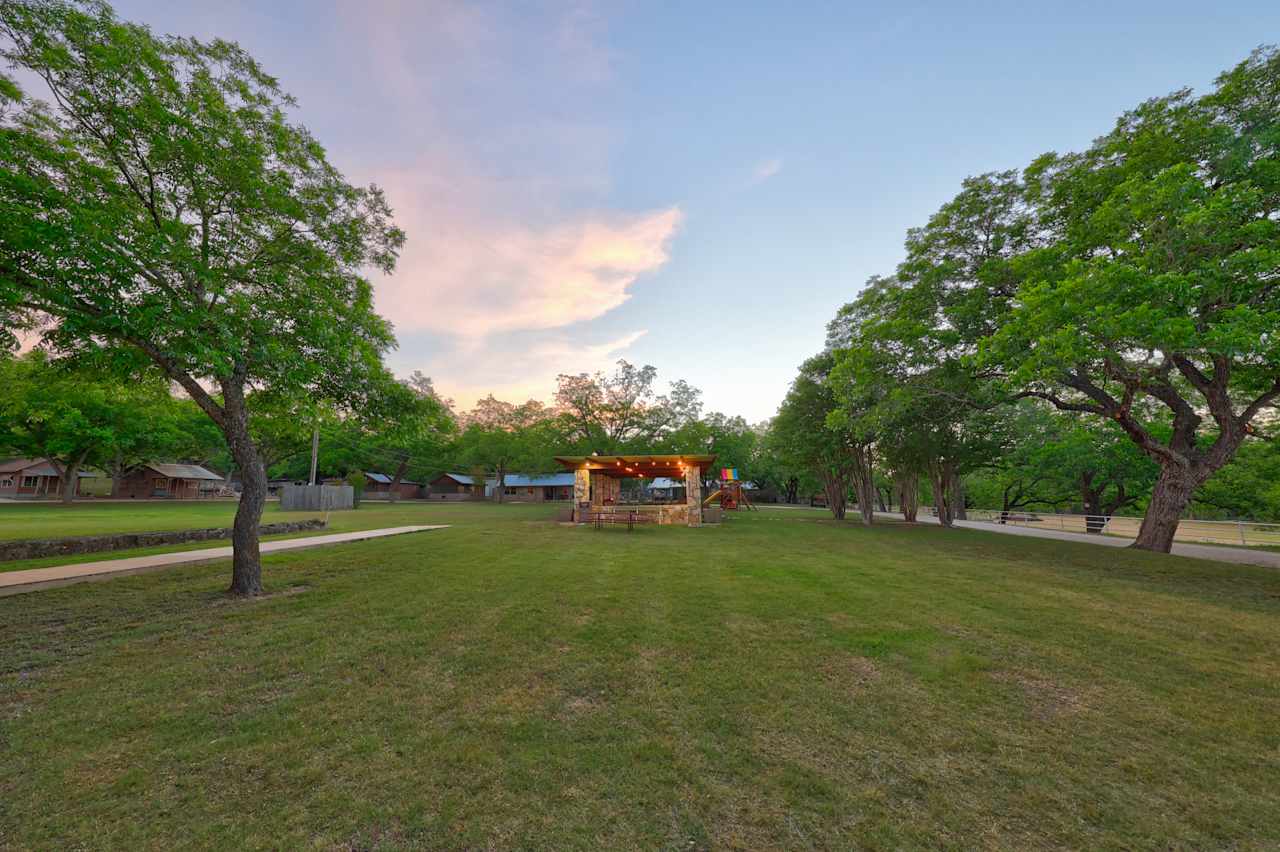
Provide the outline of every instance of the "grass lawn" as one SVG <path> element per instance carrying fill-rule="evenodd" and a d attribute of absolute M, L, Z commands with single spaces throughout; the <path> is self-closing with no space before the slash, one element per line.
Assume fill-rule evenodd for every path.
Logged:
<path fill-rule="evenodd" d="M 740 514 L 719 528 L 606 530 L 557 526 L 544 506 L 399 506 L 395 522 L 453 522 L 450 530 L 268 557 L 264 576 L 271 597 L 240 603 L 222 597 L 228 565 L 195 566 L 0 599 L 0 848 L 705 848 L 1264 848 L 1280 836 L 1280 572 L 977 531 L 886 524 L 870 530 L 797 510 Z"/>
<path fill-rule="evenodd" d="M 237 506 L 233 501 L 143 501 L 135 503 L 118 502 L 61 504 L 22 502 L 0 504 L 0 540 L 38 538 L 231 526 Z M 329 512 L 327 530 L 268 536 L 263 541 L 423 523 L 450 523 L 459 504 L 414 504 L 365 501 L 357 511 Z M 0 562 L 0 572 L 222 546 L 229 540 L 207 540 L 184 544 Z M 262 524 L 324 517 L 324 512 L 284 512 L 275 501 L 267 503 Z M 436 520 L 423 521 L 428 516 Z"/>

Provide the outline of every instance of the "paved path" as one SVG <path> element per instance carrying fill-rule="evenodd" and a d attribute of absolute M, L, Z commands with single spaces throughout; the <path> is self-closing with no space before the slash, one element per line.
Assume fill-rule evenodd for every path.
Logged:
<path fill-rule="evenodd" d="M 221 547 L 57 566 L 0 573 L 0 596 L 17 594 L 41 589 L 182 565 L 232 558 L 232 547 Z M 264 542 L 259 547 L 263 554 L 447 528 L 448 525 L 421 525 L 367 530 Z"/>
<path fill-rule="evenodd" d="M 1174 555 L 1217 561 L 1280 568 L 1280 553 L 1256 549 L 1238 548 L 1175 542 L 1172 551 Z M 993 532 L 1039 538 L 1044 538 L 1114 547 L 1128 547 L 1132 539 L 1106 535 L 1093 535 L 978 521 L 956 521 L 955 526 Z M 936 517 L 921 512 L 918 518 L 921 522 L 937 523 Z M 876 513 L 899 519 L 903 516 L 898 513 Z"/>

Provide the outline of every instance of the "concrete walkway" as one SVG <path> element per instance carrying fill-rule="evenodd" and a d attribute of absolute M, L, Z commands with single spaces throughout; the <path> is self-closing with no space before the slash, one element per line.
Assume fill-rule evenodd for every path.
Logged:
<path fill-rule="evenodd" d="M 0 597 L 80 582 L 108 579 L 114 576 L 144 572 L 193 563 L 231 559 L 232 548 L 227 546 L 162 554 L 90 562 L 0 573 Z M 266 542 L 259 545 L 262 555 L 293 550 L 446 528 L 450 525 L 422 525 L 367 530 Z"/>
<path fill-rule="evenodd" d="M 1280 553 L 1262 550 L 1175 542 L 1172 549 L 1172 554 L 1193 558 L 1266 567 L 1280 568 Z M 1093 535 L 976 521 L 955 521 L 955 526 L 992 532 L 1038 538 L 1051 539 L 1114 547 L 1126 547 L 1133 543 L 1131 539 L 1106 535 Z M 921 512 L 917 518 L 921 522 L 937 524 L 936 517 Z M 875 514 L 900 520 L 902 516 L 898 513 L 880 513 Z"/>

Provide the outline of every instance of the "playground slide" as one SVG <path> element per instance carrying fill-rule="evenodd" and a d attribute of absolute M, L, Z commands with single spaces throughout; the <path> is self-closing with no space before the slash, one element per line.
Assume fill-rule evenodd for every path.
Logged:
<path fill-rule="evenodd" d="M 702 505 L 704 508 L 710 503 L 714 500 L 718 500 L 723 490 L 719 489 L 713 493 L 705 498 L 702 503 Z"/>

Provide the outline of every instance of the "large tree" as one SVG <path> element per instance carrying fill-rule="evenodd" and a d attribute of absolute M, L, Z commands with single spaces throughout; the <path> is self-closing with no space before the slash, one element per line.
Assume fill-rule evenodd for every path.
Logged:
<path fill-rule="evenodd" d="M 669 393 L 661 394 L 654 388 L 657 372 L 653 366 L 638 367 L 620 359 L 613 373 L 559 375 L 555 399 L 563 432 L 567 440 L 583 452 L 613 453 L 630 449 L 649 450 L 665 437 L 698 419 L 701 413 L 701 392 L 681 379 L 671 383 Z"/>
<path fill-rule="evenodd" d="M 467 468 L 481 470 L 494 477 L 494 498 L 496 502 L 504 502 L 506 475 L 516 469 L 536 471 L 553 465 L 552 457 L 554 440 L 551 430 L 551 415 L 546 406 L 534 399 L 518 405 L 499 400 L 491 395 L 478 401 L 473 409 L 462 416 L 463 427 L 454 444 L 455 457 Z"/>
<path fill-rule="evenodd" d="M 1280 51 L 1264 48 L 1218 79 L 1214 91 L 1198 98 L 1188 90 L 1148 101 L 1120 118 L 1115 129 L 1082 153 L 1044 156 L 1026 172 L 1027 194 L 1036 207 L 1043 245 L 1022 257 L 1024 276 L 1013 309 L 984 349 L 985 362 L 1008 373 L 1012 386 L 1064 409 L 1113 421 L 1161 469 L 1134 547 L 1168 553 L 1181 515 L 1197 489 L 1232 459 L 1259 419 L 1280 397 L 1280 150 Z"/>
<path fill-rule="evenodd" d="M 928 477 L 939 523 L 947 526 L 966 515 L 962 476 L 985 465 L 999 453 L 1004 439 L 1000 416 L 987 381 L 967 364 L 974 342 L 955 330 L 960 324 L 981 325 L 964 294 L 970 289 L 954 283 L 962 277 L 955 270 L 943 276 L 922 259 L 920 247 L 942 242 L 953 247 L 960 241 L 954 234 L 942 241 L 933 231 L 940 221 L 951 227 L 954 220 L 939 213 L 926 229 L 914 232 L 909 241 L 911 263 L 904 263 L 897 277 L 874 277 L 855 301 L 843 307 L 828 327 L 828 346 L 833 364 L 828 380 L 842 416 L 861 433 L 872 437 L 911 519 L 921 476 Z"/>
<path fill-rule="evenodd" d="M 136 420 L 130 419 L 137 403 L 145 401 L 145 394 L 137 392 L 134 386 L 111 379 L 94 370 L 51 364 L 43 351 L 37 350 L 20 357 L 0 359 L 0 448 L 15 451 L 23 455 L 47 460 L 58 473 L 61 483 L 61 499 L 69 504 L 76 495 L 79 473 L 86 464 L 129 442 L 136 433 Z"/>
<path fill-rule="evenodd" d="M 0 315 L 46 321 L 45 343 L 62 352 L 95 350 L 109 356 L 141 354 L 183 389 L 223 433 L 245 486 L 234 523 L 231 592 L 250 596 L 262 591 L 257 531 L 266 493 L 266 474 L 252 437 L 247 396 L 253 388 L 272 388 L 351 402 L 366 392 L 370 378 L 381 373 L 381 354 L 393 341 L 388 324 L 374 313 L 365 268 L 392 270 L 403 238 L 379 189 L 354 187 L 329 163 L 317 139 L 288 116 L 295 104 L 250 55 L 233 43 L 156 35 L 145 27 L 119 20 L 103 1 L 8 0 L 0 5 L 0 54 L 13 67 L 37 77 L 50 102 L 26 96 L 9 77 L 0 80 Z"/>
<path fill-rule="evenodd" d="M 865 524 L 872 524 L 874 515 L 874 486 L 872 478 L 872 443 L 862 424 L 844 414 L 828 380 L 835 360 L 830 352 L 823 352 L 804 361 L 771 425 L 770 444 L 785 464 L 807 471 L 820 484 L 834 518 L 841 521 L 845 517 L 849 492 L 853 488 L 858 496 L 860 513 Z"/>

